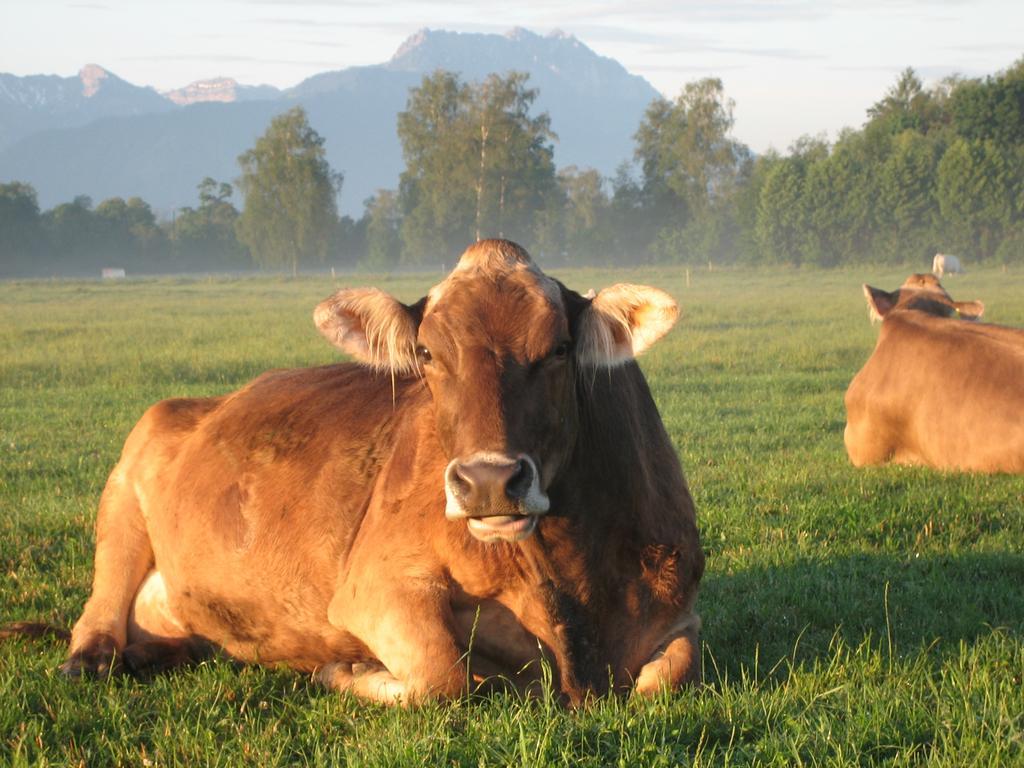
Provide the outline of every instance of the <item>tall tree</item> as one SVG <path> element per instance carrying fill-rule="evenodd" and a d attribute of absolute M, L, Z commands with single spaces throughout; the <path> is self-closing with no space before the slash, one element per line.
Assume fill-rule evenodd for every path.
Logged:
<path fill-rule="evenodd" d="M 554 138 L 547 114 L 530 115 L 536 91 L 526 87 L 527 75 L 513 72 L 505 76 L 491 75 L 482 83 L 464 85 L 455 74 L 439 72 L 424 78 L 420 86 L 411 90 L 406 110 L 399 115 L 398 131 L 407 165 L 399 183 L 403 213 L 402 232 L 405 261 L 421 261 L 431 254 L 434 259 L 461 249 L 469 239 L 506 234 L 530 246 L 536 238 L 541 219 L 557 190 L 551 142 Z"/>
<path fill-rule="evenodd" d="M 399 195 L 404 216 L 401 225 L 404 259 L 412 264 L 440 260 L 464 247 L 472 237 L 474 201 L 473 192 L 474 175 L 469 151 L 468 120 L 470 89 L 453 73 L 440 70 L 424 77 L 420 85 L 410 90 L 406 109 L 398 115 L 397 129 L 406 165 L 400 179 Z"/>
<path fill-rule="evenodd" d="M 609 211 L 609 219 L 611 236 L 609 247 L 617 262 L 636 263 L 648 261 L 650 253 L 649 248 L 656 226 L 656 220 L 647 204 L 648 199 L 640 181 L 636 177 L 634 164 L 629 161 L 623 161 L 616 169 L 615 175 L 611 178 L 612 192 Z"/>
<path fill-rule="evenodd" d="M 604 181 L 598 172 L 592 169 L 579 170 L 573 165 L 559 171 L 558 179 L 564 195 L 564 232 L 566 253 L 571 262 L 588 264 L 607 263 L 610 255 L 610 231 L 609 212 L 610 200 L 604 188 Z"/>
<path fill-rule="evenodd" d="M 299 106 L 273 118 L 267 131 L 252 148 L 237 158 L 243 173 L 237 183 L 244 196 L 244 208 L 237 224 L 238 239 L 247 246 L 257 264 L 267 267 L 288 266 L 296 275 L 300 264 L 324 261 L 337 226 L 337 198 L 342 182 L 342 175 L 332 171 L 326 159 L 324 140 L 309 124 L 305 111 Z"/>
<path fill-rule="evenodd" d="M 925 89 L 920 79 L 912 68 L 906 68 L 901 73 L 897 81 L 886 93 L 884 97 L 867 110 L 870 121 L 883 124 L 889 133 L 898 134 L 909 129 L 925 133 L 937 122 L 941 119 L 939 105 L 934 95 Z"/>
<path fill-rule="evenodd" d="M 366 231 L 367 255 L 364 265 L 377 270 L 389 270 L 398 264 L 400 259 L 401 243 L 399 228 L 400 224 L 400 209 L 396 193 L 389 190 L 379 190 L 377 194 L 365 202 L 368 220 Z"/>
<path fill-rule="evenodd" d="M 230 201 L 233 193 L 232 185 L 206 177 L 198 184 L 199 207 L 195 209 L 188 207 L 181 209 L 176 215 L 170 230 L 174 247 L 176 267 L 183 269 L 236 268 L 243 266 L 246 255 L 244 247 L 238 242 L 235 226 L 240 213 Z"/>
<path fill-rule="evenodd" d="M 112 256 L 122 259 L 129 268 L 151 270 L 160 267 L 160 257 L 165 253 L 166 239 L 164 232 L 157 226 L 156 217 L 148 203 L 138 197 L 127 198 L 114 197 L 102 201 L 95 209 L 96 219 L 105 242 L 104 246 Z"/>
<path fill-rule="evenodd" d="M 30 185 L 16 181 L 0 185 L 0 275 L 13 275 L 21 272 L 31 265 L 38 256 L 42 245 L 42 232 L 39 206 L 35 189 Z"/>
<path fill-rule="evenodd" d="M 1024 167 L 1021 163 L 1021 154 L 1007 151 L 991 140 L 973 141 L 960 138 L 953 142 L 944 154 L 938 165 L 936 194 L 943 219 L 947 225 L 946 238 L 952 247 L 966 252 L 975 258 L 987 258 L 995 253 L 1004 234 L 1012 226 L 1019 204 L 1017 194 Z"/>
<path fill-rule="evenodd" d="M 812 168 L 827 161 L 829 148 L 824 139 L 804 136 L 791 145 L 789 156 L 772 160 L 765 170 L 758 205 L 755 235 L 765 262 L 802 264 L 811 248 L 809 241 L 812 236 L 812 229 L 807 180 Z"/>
<path fill-rule="evenodd" d="M 657 100 L 650 105 L 637 132 L 635 155 L 642 168 L 645 202 L 655 213 L 659 231 L 659 239 L 664 244 L 682 243 L 699 244 L 702 251 L 714 247 L 717 227 L 714 223 L 719 218 L 714 208 L 734 192 L 737 180 L 749 158 L 749 150 L 729 136 L 733 123 L 733 102 L 725 97 L 721 80 L 709 78 L 687 84 L 675 102 Z M 681 232 L 689 226 L 695 227 L 689 234 Z"/>
<path fill-rule="evenodd" d="M 859 261 L 870 257 L 869 250 L 876 234 L 873 230 L 875 202 L 878 196 L 877 166 L 869 173 L 864 172 L 872 165 L 866 160 L 866 149 L 863 134 L 850 132 L 843 135 L 831 150 L 823 139 L 815 139 L 799 145 L 798 155 L 806 170 L 803 198 L 800 203 L 808 230 L 803 238 L 800 261 L 820 266 L 832 266 L 845 261 Z"/>
<path fill-rule="evenodd" d="M 99 266 L 97 256 L 103 249 L 100 227 L 94 212 L 91 198 L 85 195 L 78 195 L 72 202 L 60 204 L 42 214 L 43 227 L 50 245 L 55 268 L 63 274 L 84 274 Z"/>
<path fill-rule="evenodd" d="M 475 235 L 478 240 L 484 233 L 503 236 L 507 229 L 518 230 L 527 225 L 529 216 L 540 211 L 546 198 L 555 189 L 555 172 L 550 141 L 556 138 L 550 127 L 550 119 L 547 113 L 531 117 L 530 111 L 538 90 L 527 88 L 528 74 L 520 72 L 510 72 L 504 77 L 493 74 L 472 88 L 470 117 L 475 155 L 478 159 L 475 184 Z"/>
<path fill-rule="evenodd" d="M 967 80 L 962 82 L 953 90 L 950 100 L 954 124 L 959 135 L 971 140 L 991 140 L 1003 146 L 1024 145 L 1024 57 L 1007 70 L 994 77 L 989 77 L 982 80 Z"/>
<path fill-rule="evenodd" d="M 943 247 L 939 238 L 940 216 L 935 191 L 936 174 L 941 148 L 937 141 L 914 130 L 907 130 L 894 138 L 890 155 L 874 175 L 878 183 L 878 204 L 875 218 L 878 225 L 878 249 L 887 261 L 896 262 L 911 260 L 921 263 Z"/>

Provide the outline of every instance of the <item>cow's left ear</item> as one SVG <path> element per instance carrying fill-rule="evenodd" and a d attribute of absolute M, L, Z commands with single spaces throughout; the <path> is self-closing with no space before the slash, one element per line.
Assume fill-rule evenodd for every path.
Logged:
<path fill-rule="evenodd" d="M 956 310 L 959 317 L 964 320 L 977 321 L 982 317 L 985 307 L 981 301 L 976 300 L 972 301 L 954 302 L 953 305 Z"/>
<path fill-rule="evenodd" d="M 331 344 L 359 360 L 376 368 L 399 374 L 412 374 L 417 368 L 415 348 L 422 301 L 410 307 L 384 292 L 374 288 L 342 289 L 320 303 L 314 310 L 314 324 Z"/>
<path fill-rule="evenodd" d="M 868 304 L 870 317 L 872 321 L 881 321 L 891 311 L 898 301 L 899 292 L 898 290 L 892 293 L 864 284 L 862 287 L 866 300 Z"/>
<path fill-rule="evenodd" d="M 620 365 L 634 358 L 653 344 L 672 328 L 678 316 L 678 305 L 666 292 L 651 287 L 628 284 L 618 284 L 600 291 L 582 311 L 577 325 L 576 354 L 580 365 L 604 367 Z"/>

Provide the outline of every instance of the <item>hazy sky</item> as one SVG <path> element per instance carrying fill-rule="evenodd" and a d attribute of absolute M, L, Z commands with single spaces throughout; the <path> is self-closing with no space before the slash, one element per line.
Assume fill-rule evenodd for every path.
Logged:
<path fill-rule="evenodd" d="M 0 73 L 73 75 L 86 63 L 97 63 L 131 83 L 167 90 L 201 79 L 227 75 L 245 84 L 266 83 L 286 88 L 317 72 L 386 61 L 406 38 L 423 27 L 471 32 L 504 32 L 518 25 L 543 35 L 557 29 L 574 35 L 599 54 L 617 59 L 631 72 L 643 76 L 667 97 L 674 98 L 686 82 L 709 76 L 720 77 L 735 105 L 735 136 L 759 153 L 771 146 L 784 151 L 798 135 L 826 133 L 831 140 L 843 126 L 861 126 L 866 111 L 909 65 L 929 84 L 953 73 L 976 76 L 995 73 L 1024 55 L 1024 0 L 929 1 L 919 0 L 724 0 L 720 2 L 679 0 L 520 0 L 498 4 L 472 0 L 233 0 L 154 2 L 147 0 L 0 0 Z"/>

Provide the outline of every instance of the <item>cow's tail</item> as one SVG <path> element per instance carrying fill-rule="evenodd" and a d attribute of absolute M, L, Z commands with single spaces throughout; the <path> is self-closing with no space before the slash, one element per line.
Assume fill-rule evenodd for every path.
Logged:
<path fill-rule="evenodd" d="M 70 631 L 62 627 L 42 622 L 21 621 L 0 626 L 0 641 L 18 637 L 25 637 L 31 639 L 37 639 L 49 636 L 69 643 L 71 635 Z"/>

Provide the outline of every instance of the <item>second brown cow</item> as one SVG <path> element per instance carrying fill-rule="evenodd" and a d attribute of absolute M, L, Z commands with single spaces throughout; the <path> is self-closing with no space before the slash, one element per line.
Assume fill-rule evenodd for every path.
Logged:
<path fill-rule="evenodd" d="M 858 466 L 887 463 L 918 464 L 942 469 L 987 472 L 1024 472 L 1024 331 L 977 321 L 985 310 L 980 301 L 954 301 L 932 274 L 919 274 L 910 276 L 898 290 L 890 292 L 864 285 L 864 291 L 871 315 L 882 323 L 874 352 L 849 385 L 845 398 L 847 417 L 845 444 L 852 463 Z"/>

